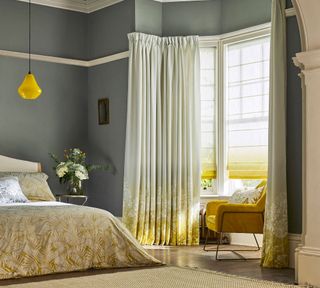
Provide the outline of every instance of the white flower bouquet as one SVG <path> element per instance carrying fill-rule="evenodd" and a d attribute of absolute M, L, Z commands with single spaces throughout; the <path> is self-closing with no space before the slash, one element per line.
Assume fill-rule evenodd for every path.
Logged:
<path fill-rule="evenodd" d="M 71 194 L 83 195 L 84 193 L 82 186 L 82 181 L 89 179 L 89 172 L 99 169 L 104 170 L 109 170 L 109 165 L 91 165 L 86 163 L 86 154 L 78 148 L 72 148 L 74 149 L 64 150 L 64 161 L 60 161 L 55 155 L 51 153 L 49 154 L 54 161 L 57 165 L 53 168 L 59 178 L 60 183 L 68 183 L 68 192 Z"/>

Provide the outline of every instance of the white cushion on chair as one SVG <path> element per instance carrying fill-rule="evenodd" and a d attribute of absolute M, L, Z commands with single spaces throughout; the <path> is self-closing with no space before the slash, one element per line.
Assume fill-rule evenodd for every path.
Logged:
<path fill-rule="evenodd" d="M 229 203 L 234 204 L 255 204 L 260 198 L 264 189 L 264 187 L 258 187 L 260 188 L 240 189 L 235 191 L 229 200 Z"/>

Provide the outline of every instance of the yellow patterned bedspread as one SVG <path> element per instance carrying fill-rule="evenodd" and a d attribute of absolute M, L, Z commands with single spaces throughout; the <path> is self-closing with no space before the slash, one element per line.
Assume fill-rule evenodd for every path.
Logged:
<path fill-rule="evenodd" d="M 161 264 L 160 262 L 149 255 L 131 235 L 117 218 L 106 211 L 90 207 L 62 204 L 55 202 L 31 203 L 0 206 L 0 279 L 12 278 L 82 270 L 92 268 L 109 268 L 145 266 Z"/>

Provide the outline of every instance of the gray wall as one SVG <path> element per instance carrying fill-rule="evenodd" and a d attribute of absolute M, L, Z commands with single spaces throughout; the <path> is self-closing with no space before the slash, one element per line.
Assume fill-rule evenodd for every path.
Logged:
<path fill-rule="evenodd" d="M 230 32 L 260 24 L 270 22 L 271 0 L 214 0 L 209 1 L 199 1 L 179 3 L 175 2 L 169 3 L 163 3 L 163 35 L 167 36 L 182 35 L 215 35 Z"/>
<path fill-rule="evenodd" d="M 86 59 L 87 55 L 87 48 L 86 33 L 87 21 L 86 14 L 74 12 L 66 10 L 52 8 L 40 5 L 32 5 L 32 53 L 79 59 Z M 26 52 L 28 48 L 28 7 L 27 3 L 11 0 L 0 0 L 0 49 Z"/>
<path fill-rule="evenodd" d="M 221 33 L 221 25 L 222 7 L 221 0 L 214 0 L 210 1 L 205 1 L 185 2 L 181 3 L 175 2 L 167 3 L 163 3 L 163 19 L 162 21 L 163 25 L 162 30 L 164 36 L 193 35 L 213 35 Z"/>
<path fill-rule="evenodd" d="M 49 157 L 47 152 L 53 152 L 62 155 L 63 149 L 76 146 L 87 150 L 87 69 L 78 67 L 40 62 L 33 62 L 33 71 L 43 92 L 39 99 L 35 101 L 25 101 L 18 96 L 17 89 L 23 79 L 24 75 L 28 72 L 27 61 L 19 59 L 0 57 L 0 154 L 33 161 L 40 161 L 43 165 L 44 171 L 48 173 L 50 177 L 49 181 L 52 189 L 56 193 L 63 192 L 64 188 L 59 185 L 52 169 L 53 163 Z M 86 58 L 86 51 L 84 34 L 86 21 L 82 14 L 37 5 L 33 5 L 34 19 L 33 50 L 37 53 L 63 57 Z M 27 4 L 22 2 L 7 0 L 0 0 L 0 49 L 26 52 L 27 44 Z"/>
<path fill-rule="evenodd" d="M 89 59 L 93 59 L 128 50 L 128 45 L 127 34 L 134 31 L 135 23 L 135 0 L 126 0 L 119 3 L 97 11 L 88 15 L 88 29 L 87 33 L 88 51 L 88 55 Z"/>
<path fill-rule="evenodd" d="M 297 20 L 294 16 L 287 19 L 287 170 L 288 192 L 288 205 L 289 227 L 289 231 L 292 233 L 302 233 L 302 99 L 301 80 L 298 76 L 299 70 L 293 63 L 292 58 L 296 53 L 301 51 L 300 38 L 298 28 Z"/>
<path fill-rule="evenodd" d="M 162 36 L 162 15 L 163 17 L 162 10 L 162 3 L 154 1 L 146 0 L 135 0 L 135 30 L 140 32 Z"/>
<path fill-rule="evenodd" d="M 88 69 L 88 126 L 89 150 L 90 160 L 94 163 L 109 162 L 114 168 L 114 173 L 98 172 L 93 173 L 89 183 L 89 204 L 93 206 L 106 209 L 119 217 L 122 213 L 123 178 L 126 119 L 127 91 L 128 75 L 128 59 L 112 62 Z M 89 15 L 88 29 L 89 43 L 89 58 L 94 58 L 128 50 L 128 43 L 127 34 L 135 30 L 135 3 L 131 0 L 127 0 L 118 4 L 96 12 Z M 110 102 L 110 124 L 98 126 L 97 102 L 99 98 L 109 98 Z"/>
<path fill-rule="evenodd" d="M 271 16 L 270 12 L 271 10 L 271 0 L 240 0 L 222 0 L 222 12 L 221 16 L 222 28 L 221 33 L 225 33 L 245 28 L 259 24 L 270 22 Z"/>
<path fill-rule="evenodd" d="M 113 173 L 99 172 L 93 173 L 90 180 L 89 191 L 90 200 L 89 204 L 95 207 L 104 208 L 118 216 L 122 216 L 123 182 L 124 160 L 125 141 L 127 96 L 128 70 L 128 59 L 121 60 L 98 66 L 89 69 L 89 96 L 88 100 L 89 118 L 89 130 L 90 160 L 94 163 L 110 163 L 114 170 Z M 110 99 L 110 125 L 97 125 L 98 116 L 97 109 L 97 99 L 106 97 Z"/>
<path fill-rule="evenodd" d="M 53 192 L 58 193 L 64 192 L 64 188 L 59 185 L 52 169 L 53 163 L 49 157 L 48 152 L 58 153 L 60 157 L 65 148 L 78 147 L 83 149 L 87 149 L 87 111 L 86 104 L 87 98 L 87 70 L 84 68 L 75 68 L 70 66 L 44 63 L 34 63 L 34 70 L 43 93 L 37 101 L 26 101 L 21 99 L 17 93 L 17 88 L 21 83 L 23 76 L 27 70 L 27 61 L 23 60 L 0 57 L 0 133 L 1 137 L 0 146 L 0 154 L 27 160 L 42 162 L 44 171 L 50 176 L 49 182 L 52 188 Z"/>

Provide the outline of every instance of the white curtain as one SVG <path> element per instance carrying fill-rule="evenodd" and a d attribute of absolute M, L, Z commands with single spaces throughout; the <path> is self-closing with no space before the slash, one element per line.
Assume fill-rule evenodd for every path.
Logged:
<path fill-rule="evenodd" d="M 268 187 L 266 204 L 263 251 L 261 263 L 263 267 L 282 268 L 288 266 L 288 231 L 287 208 L 287 193 L 286 170 L 286 71 L 286 31 L 285 0 L 273 0 L 272 5 L 272 25 L 270 71 L 271 69 L 270 82 L 269 119 L 269 144 L 268 177 Z"/>
<path fill-rule="evenodd" d="M 194 36 L 184 37 L 169 37 L 165 38 L 139 33 L 133 33 L 128 35 L 129 41 L 129 82 L 125 160 L 123 220 L 127 227 L 142 244 L 193 245 L 199 243 L 199 229 L 198 224 L 199 216 L 200 170 L 200 99 L 199 76 L 199 50 L 198 37 Z"/>

